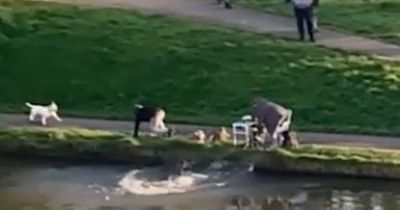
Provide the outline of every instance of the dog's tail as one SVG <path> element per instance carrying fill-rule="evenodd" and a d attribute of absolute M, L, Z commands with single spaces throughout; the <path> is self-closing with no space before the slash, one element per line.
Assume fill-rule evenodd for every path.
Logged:
<path fill-rule="evenodd" d="M 135 108 L 140 109 L 142 109 L 144 106 L 140 104 L 135 104 Z"/>
<path fill-rule="evenodd" d="M 26 101 L 25 105 L 30 108 L 34 107 L 33 106 L 31 103 L 27 102 Z"/>

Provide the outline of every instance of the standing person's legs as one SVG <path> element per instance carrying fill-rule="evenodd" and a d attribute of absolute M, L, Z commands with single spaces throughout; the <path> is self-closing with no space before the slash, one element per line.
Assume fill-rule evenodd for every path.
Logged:
<path fill-rule="evenodd" d="M 232 7 L 231 1 L 229 0 L 224 0 L 224 5 L 226 9 L 231 9 Z"/>
<path fill-rule="evenodd" d="M 307 27 L 307 29 L 309 36 L 310 41 L 314 42 L 315 40 L 314 35 L 313 18 L 313 8 L 311 7 L 309 7 L 304 9 L 304 16 Z"/>
<path fill-rule="evenodd" d="M 298 31 L 299 35 L 299 39 L 302 40 L 304 40 L 304 13 L 303 9 L 298 8 L 294 7 L 294 11 L 297 24 Z"/>

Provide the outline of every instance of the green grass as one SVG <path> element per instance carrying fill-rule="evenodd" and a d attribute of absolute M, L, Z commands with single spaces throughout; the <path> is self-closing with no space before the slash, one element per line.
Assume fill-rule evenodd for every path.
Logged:
<path fill-rule="evenodd" d="M 290 151 L 292 155 L 298 158 L 301 157 L 309 157 L 321 159 L 333 159 L 353 161 L 360 162 L 365 162 L 388 163 L 392 163 L 398 165 L 400 164 L 400 151 L 396 150 L 379 149 L 369 148 L 347 147 L 338 146 L 316 145 L 306 145 L 302 146 L 298 149 Z"/>
<path fill-rule="evenodd" d="M 185 151 L 192 156 L 200 155 L 204 158 L 217 158 L 221 159 L 233 156 L 243 160 L 252 158 L 269 153 L 274 154 L 291 159 L 301 159 L 325 161 L 340 161 L 356 163 L 374 163 L 396 165 L 400 165 L 400 150 L 375 149 L 371 148 L 355 147 L 347 147 L 323 145 L 303 145 L 296 149 L 288 150 L 283 149 L 262 151 L 256 150 L 244 150 L 228 145 L 221 145 L 207 146 L 198 144 L 189 140 L 180 138 L 173 139 L 169 139 L 149 137 L 134 139 L 126 134 L 122 133 L 103 130 L 94 130 L 79 128 L 73 128 L 69 127 L 59 128 L 23 127 L 11 127 L 7 128 L 0 128 L 0 153 L 8 148 L 13 149 L 26 145 L 30 145 L 32 150 L 36 149 L 49 148 L 53 150 L 58 150 L 61 144 L 68 145 L 74 145 L 75 149 L 81 152 L 91 148 L 98 148 L 107 147 L 107 151 L 110 154 L 121 152 L 122 147 L 129 150 L 133 148 L 150 149 L 164 148 L 161 150 L 173 153 Z M 207 151 L 212 153 L 204 155 Z M 64 151 L 58 151 L 60 154 Z"/>
<path fill-rule="evenodd" d="M 130 136 L 124 133 L 101 130 L 92 130 L 88 129 L 67 127 L 59 128 L 23 127 L 8 127 L 6 128 L 0 128 L 0 155 L 11 155 L 21 157 L 31 156 L 52 158 L 53 157 L 65 159 L 96 159 L 99 161 L 116 161 L 129 162 L 141 160 L 146 160 L 143 162 L 151 162 L 158 159 L 160 156 L 166 159 L 187 158 L 195 160 L 223 159 L 229 156 L 237 150 L 231 146 L 216 145 L 213 147 L 202 145 L 179 138 L 173 139 L 168 139 L 152 137 L 145 137 L 138 139 L 134 139 Z"/>
<path fill-rule="evenodd" d="M 127 136 L 121 133 L 101 130 L 93 130 L 78 128 L 72 128 L 74 127 L 66 128 L 52 128 L 30 127 L 13 127 L 7 128 L 0 129 L 0 139 L 36 139 L 34 138 L 42 139 L 65 140 L 99 140 L 103 139 L 112 140 L 125 139 Z"/>
<path fill-rule="evenodd" d="M 2 147 L 0 153 L 9 154 L 18 154 L 22 156 L 30 154 L 34 154 L 38 153 L 39 156 L 62 156 L 60 157 L 72 156 L 78 158 L 81 154 L 85 155 L 85 153 L 99 153 L 108 155 L 112 153 L 118 153 L 127 147 L 136 146 L 140 144 L 137 140 L 131 138 L 125 134 L 100 130 L 92 130 L 77 128 L 51 128 L 29 127 L 14 127 L 10 128 L 0 128 L 0 144 Z"/>
<path fill-rule="evenodd" d="M 317 13 L 319 20 L 322 25 L 331 26 L 335 28 L 350 31 L 362 35 L 395 43 L 400 45 L 400 21 L 399 23 L 400 15 L 398 12 L 400 9 L 400 0 L 344 0 L 340 1 L 334 0 L 324 0 L 319 2 L 321 3 Z M 238 0 L 238 3 L 247 7 L 263 11 L 282 15 L 293 16 L 291 4 L 285 4 L 283 0 Z"/>
<path fill-rule="evenodd" d="M 366 56 L 350 54 L 272 37 L 154 15 L 142 15 L 135 12 L 116 9 L 97 9 L 45 3 L 14 3 L 2 5 L 4 19 L 0 34 L 0 112 L 26 112 L 25 101 L 36 103 L 47 103 L 54 100 L 60 105 L 61 115 L 67 115 L 132 119 L 134 103 L 154 103 L 166 107 L 168 120 L 193 123 L 222 124 L 228 123 L 249 111 L 251 98 L 255 95 L 263 95 L 294 110 L 294 123 L 297 128 L 305 130 L 400 134 L 400 115 L 396 114 L 400 106 L 400 64 L 373 59 Z"/>
<path fill-rule="evenodd" d="M 134 147 L 151 148 L 168 146 L 171 150 L 179 148 L 193 152 L 209 147 L 204 146 L 183 138 L 167 139 L 152 137 L 145 137 L 138 139 L 133 139 L 126 134 L 118 132 L 102 130 L 95 130 L 80 128 L 67 127 L 61 128 L 23 127 L 0 128 L 0 142 L 20 141 L 23 142 L 54 144 L 58 142 L 71 142 L 78 141 L 82 143 L 86 143 L 90 142 L 94 144 L 105 142 L 114 142 L 113 145 L 126 144 Z M 323 160 L 330 159 L 353 160 L 368 162 L 390 162 L 400 165 L 400 150 L 376 149 L 371 148 L 355 147 L 334 146 L 328 145 L 303 145 L 296 149 L 288 150 L 281 149 L 277 150 L 278 154 L 295 158 L 300 158 L 311 157 Z M 214 148 L 224 148 L 225 155 L 230 152 L 235 151 L 245 155 L 256 154 L 263 151 L 253 150 L 248 150 L 234 149 L 234 147 L 227 145 L 215 145 Z M 274 150 L 267 150 L 264 152 L 271 152 Z"/>

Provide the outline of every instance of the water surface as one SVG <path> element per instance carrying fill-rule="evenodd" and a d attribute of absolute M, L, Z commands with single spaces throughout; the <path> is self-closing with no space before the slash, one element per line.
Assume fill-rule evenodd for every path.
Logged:
<path fill-rule="evenodd" d="M 137 181 L 164 183 L 173 172 L 168 171 L 163 168 L 139 168 L 135 166 L 95 165 L 53 162 L 27 161 L 0 159 L 0 209 L 5 210 L 107 210 L 117 209 L 152 210 L 158 209 L 173 210 L 213 210 L 232 209 L 232 201 L 239 196 L 251 198 L 255 204 L 260 204 L 268 196 L 277 196 L 289 199 L 296 204 L 294 209 L 315 210 L 327 209 L 332 210 L 349 210 L 353 209 L 390 210 L 400 209 L 400 182 L 388 181 L 326 178 L 257 174 L 248 172 L 245 168 L 219 168 L 209 167 L 196 171 L 197 175 L 208 176 L 206 180 L 200 179 L 185 191 L 168 194 L 163 193 L 151 195 L 140 195 L 136 193 L 147 188 L 137 190 Z M 130 182 L 133 178 L 134 184 L 120 186 L 123 180 Z M 143 174 L 134 178 L 130 177 L 135 170 Z M 123 187 L 132 187 L 136 188 L 131 191 Z"/>

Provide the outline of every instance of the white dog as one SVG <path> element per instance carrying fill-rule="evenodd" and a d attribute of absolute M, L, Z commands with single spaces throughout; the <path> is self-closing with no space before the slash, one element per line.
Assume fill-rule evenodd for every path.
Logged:
<path fill-rule="evenodd" d="M 54 102 L 47 106 L 39 105 L 34 105 L 28 102 L 26 104 L 30 109 L 29 121 L 33 122 L 38 117 L 40 117 L 42 125 L 44 126 L 47 125 L 47 120 L 51 118 L 52 118 L 60 122 L 63 120 L 58 116 L 57 111 L 58 113 L 58 107 L 56 103 Z"/>

